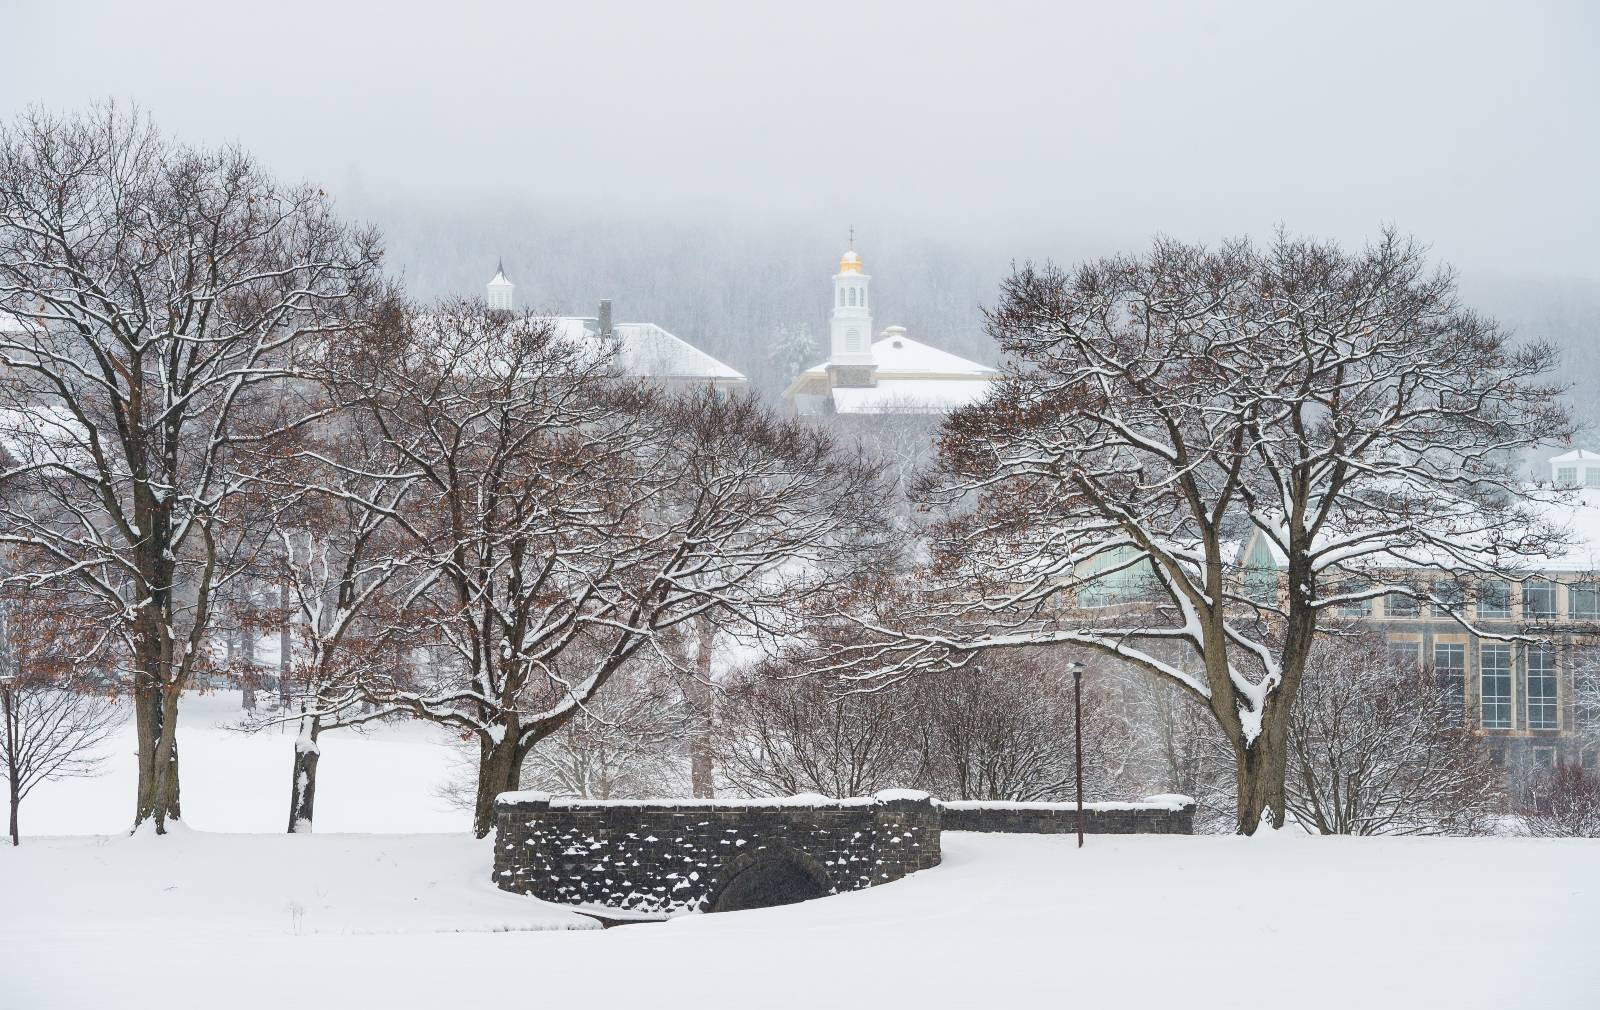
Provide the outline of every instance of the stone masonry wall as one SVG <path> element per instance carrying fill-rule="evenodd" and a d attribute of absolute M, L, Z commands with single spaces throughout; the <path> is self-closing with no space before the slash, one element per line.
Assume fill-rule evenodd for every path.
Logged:
<path fill-rule="evenodd" d="M 709 908 L 724 885 L 766 856 L 781 856 L 802 866 L 828 894 L 856 890 L 893 880 L 940 863 L 940 809 L 926 794 L 893 790 L 874 797 L 841 800 L 801 797 L 773 800 L 599 801 L 555 800 L 538 793 L 507 793 L 496 801 L 495 883 L 503 889 L 561 903 L 594 905 L 631 912 L 668 913 Z"/>
<path fill-rule="evenodd" d="M 1077 805 L 1069 803 L 1016 803 L 985 801 L 946 801 L 941 804 L 941 823 L 944 830 L 986 832 L 1068 834 L 1077 832 Z M 1106 834 L 1115 833 L 1192 834 L 1195 808 L 1193 800 L 1182 796 L 1150 797 L 1142 803 L 1085 803 L 1084 833 Z"/>

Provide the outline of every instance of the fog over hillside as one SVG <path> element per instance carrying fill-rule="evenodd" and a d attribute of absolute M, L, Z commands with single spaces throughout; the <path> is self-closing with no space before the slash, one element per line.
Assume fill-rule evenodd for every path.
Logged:
<path fill-rule="evenodd" d="M 820 347 L 826 340 L 830 281 L 852 226 L 873 282 L 875 326 L 905 325 L 913 337 L 989 364 L 998 363 L 998 351 L 984 329 L 982 307 L 992 303 L 1012 262 L 1051 259 L 1063 263 L 1140 248 L 1074 234 L 1066 222 L 1055 240 L 972 234 L 900 220 L 852 222 L 774 214 L 762 220 L 706 214 L 689 220 L 671 215 L 541 206 L 530 203 L 457 205 L 442 201 L 386 201 L 359 194 L 344 202 L 351 212 L 379 224 L 387 238 L 391 265 L 420 298 L 481 294 L 499 259 L 517 286 L 517 301 L 525 309 L 591 316 L 599 299 L 612 298 L 618 320 L 657 322 L 738 368 L 766 395 L 777 395 L 790 379 L 767 356 L 779 327 L 807 326 Z M 1562 381 L 1574 387 L 1573 403 L 1590 439 L 1600 436 L 1600 404 L 1585 391 L 1600 388 L 1600 281 L 1564 276 L 1504 273 L 1481 268 L 1460 270 L 1460 294 L 1469 305 L 1498 319 L 1521 338 L 1548 340 L 1562 350 Z"/>
<path fill-rule="evenodd" d="M 1600 191 L 1593 183 L 1600 133 L 1590 127 L 1600 83 L 1598 7 L 1582 0 L 1544 0 L 1513 5 L 1245 0 L 1222 6 L 1161 0 L 1138 4 L 903 2 L 831 6 L 461 0 L 452 6 L 284 0 L 267 8 L 183 0 L 81 0 L 76 4 L 12 3 L 0 20 L 18 44 L 0 62 L 0 116 L 32 107 L 70 111 L 104 99 L 138 103 L 165 130 L 194 143 L 238 142 L 285 178 L 314 180 L 387 233 L 392 262 L 419 295 L 478 294 L 501 256 L 524 305 L 586 315 L 609 296 L 621 320 L 653 320 L 728 360 L 770 394 L 785 382 L 762 353 L 777 328 L 806 324 L 822 340 L 829 278 L 853 226 L 873 281 L 875 325 L 904 324 L 914 337 L 992 363 L 980 313 L 1013 261 L 1081 258 L 1144 248 L 1158 232 L 1189 242 L 1288 229 L 1356 245 L 1391 224 L 1460 268 L 1465 297 L 1519 330 L 1563 346 L 1570 378 L 1589 389 L 1600 379 Z"/>

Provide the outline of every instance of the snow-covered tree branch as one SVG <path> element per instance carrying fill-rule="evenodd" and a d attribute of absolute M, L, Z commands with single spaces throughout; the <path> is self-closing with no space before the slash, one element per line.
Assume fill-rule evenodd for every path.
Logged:
<path fill-rule="evenodd" d="M 250 488 L 249 448 L 277 437 L 305 414 L 294 409 L 294 376 L 321 348 L 360 321 L 343 308 L 365 294 L 377 256 L 376 239 L 341 225 L 326 195 L 312 186 L 281 186 L 238 148 L 194 149 L 166 140 L 141 115 L 106 106 L 73 118 L 29 113 L 0 134 L 0 310 L 11 323 L 0 331 L 0 386 L 11 464 L 0 479 L 27 489 L 0 514 L 0 542 L 29 549 L 42 564 L 7 577 L 38 586 L 70 581 L 96 597 L 131 658 L 141 766 L 134 824 L 152 820 L 158 833 L 180 813 L 175 730 L 178 698 L 204 656 L 215 597 L 260 546 L 261 528 L 233 510 Z"/>
<path fill-rule="evenodd" d="M 863 678 L 964 665 L 985 648 L 1069 644 L 1116 657 L 1173 683 L 1207 706 L 1235 752 L 1239 831 L 1252 833 L 1265 813 L 1282 823 L 1287 720 L 1322 616 L 1335 606 L 1390 592 L 1420 595 L 1465 621 L 1460 599 L 1416 583 L 1388 585 L 1377 572 L 1433 566 L 1514 578 L 1562 544 L 1566 532 L 1546 518 L 1520 468 L 1520 451 L 1562 438 L 1570 429 L 1555 386 L 1539 380 L 1554 362 L 1548 346 L 1514 343 L 1496 324 L 1459 305 L 1449 272 L 1430 272 L 1417 245 L 1387 234 L 1360 253 L 1282 236 L 1265 249 L 1237 240 L 1212 250 L 1161 240 L 1149 254 L 1096 260 L 1073 271 L 1026 266 L 1009 278 L 989 319 L 992 332 L 1012 361 L 1005 379 L 985 403 L 954 413 L 944 431 L 940 467 L 920 493 L 936 520 L 929 528 L 931 560 L 917 576 L 925 590 L 915 606 L 892 613 L 861 606 L 851 614 L 877 638 L 836 658 Z M 1278 558 L 1264 587 L 1239 569 L 1240 543 L 1254 535 Z"/>

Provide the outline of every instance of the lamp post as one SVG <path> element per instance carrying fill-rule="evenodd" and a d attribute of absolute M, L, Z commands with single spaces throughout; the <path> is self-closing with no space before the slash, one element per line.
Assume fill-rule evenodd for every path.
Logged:
<path fill-rule="evenodd" d="M 1080 849 L 1084 843 L 1082 754 L 1081 713 L 1081 682 L 1085 667 L 1083 663 L 1074 661 L 1067 665 L 1073 676 L 1074 686 L 1075 773 L 1077 812 L 1077 844 Z"/>

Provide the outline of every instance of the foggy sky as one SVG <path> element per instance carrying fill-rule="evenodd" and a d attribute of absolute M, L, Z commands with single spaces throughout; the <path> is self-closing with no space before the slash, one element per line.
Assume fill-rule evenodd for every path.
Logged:
<path fill-rule="evenodd" d="M 285 176 L 319 180 L 349 204 L 393 206 L 420 195 L 437 202 L 547 204 L 696 220 L 803 221 L 872 236 L 908 226 L 1008 258 L 1047 255 L 1060 245 L 1109 251 L 1142 246 L 1157 232 L 1201 241 L 1285 223 L 1294 231 L 1359 241 L 1391 222 L 1465 269 L 1600 278 L 1600 18 L 1593 4 L 1239 4 L 1216 13 L 1191 3 L 885 4 L 866 2 L 559 4 L 274 2 L 226 3 L 0 0 L 0 117 L 34 104 L 68 110 L 107 96 L 137 101 L 166 129 L 192 141 L 238 140 Z"/>

